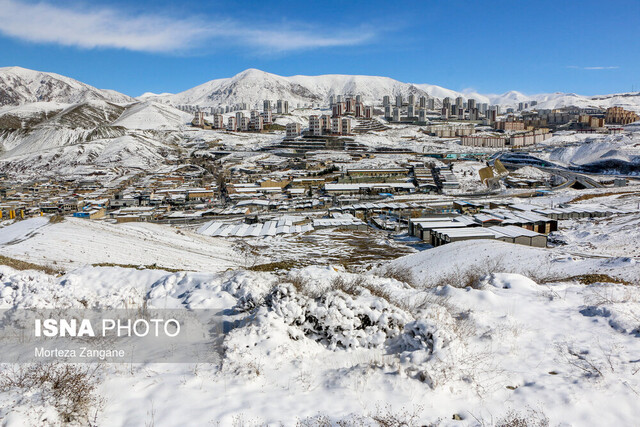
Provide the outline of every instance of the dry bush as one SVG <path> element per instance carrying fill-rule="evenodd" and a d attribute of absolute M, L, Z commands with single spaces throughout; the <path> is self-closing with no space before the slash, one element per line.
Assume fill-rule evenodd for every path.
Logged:
<path fill-rule="evenodd" d="M 336 290 L 340 290 L 349 295 L 353 296 L 357 296 L 361 294 L 364 283 L 367 280 L 360 276 L 355 280 L 348 280 L 343 276 L 337 276 L 331 281 L 330 288 Z"/>
<path fill-rule="evenodd" d="M 407 284 L 412 287 L 416 287 L 416 282 L 414 276 L 409 268 L 404 268 L 400 266 L 388 266 L 377 274 L 381 277 L 387 278 L 394 279 L 400 282 Z"/>
<path fill-rule="evenodd" d="M 51 266 L 34 264 L 32 263 L 0 255 L 0 265 L 5 265 L 10 267 L 16 270 L 32 270 L 41 271 L 47 274 L 52 275 L 59 275 L 65 273 L 60 269 L 58 269 Z"/>
<path fill-rule="evenodd" d="M 5 393 L 13 390 L 25 394 L 40 394 L 45 404 L 49 404 L 55 407 L 60 417 L 64 423 L 71 423 L 75 422 L 83 424 L 89 423 L 89 411 L 101 403 L 95 393 L 98 382 L 97 367 L 82 367 L 71 364 L 54 363 L 52 364 L 41 364 L 21 365 L 17 368 L 6 370 L 0 373 L 0 390 Z"/>
<path fill-rule="evenodd" d="M 489 275 L 500 272 L 505 272 L 505 266 L 503 260 L 503 256 L 497 256 L 488 258 L 480 262 L 462 269 L 458 265 L 454 270 L 439 277 L 425 282 L 422 287 L 431 288 L 442 286 L 450 286 L 456 288 L 467 288 L 480 289 L 482 280 Z"/>
<path fill-rule="evenodd" d="M 566 344 L 556 344 L 556 348 L 567 364 L 582 372 L 585 377 L 592 378 L 603 378 L 603 368 L 600 363 L 596 360 L 594 356 L 590 355 L 588 351 L 583 351 L 577 350 L 570 345 L 565 343 Z"/>
<path fill-rule="evenodd" d="M 52 224 L 60 223 L 64 221 L 64 216 L 59 214 L 54 214 L 49 218 L 49 222 Z"/>
<path fill-rule="evenodd" d="M 420 424 L 419 421 L 419 415 L 422 411 L 423 407 L 417 406 L 411 411 L 403 407 L 400 411 L 394 412 L 388 404 L 384 409 L 378 407 L 375 413 L 369 415 L 369 417 L 377 423 L 381 427 L 412 427 Z"/>
<path fill-rule="evenodd" d="M 408 303 L 396 297 L 390 292 L 382 286 L 377 286 L 369 282 L 366 276 L 362 275 L 357 275 L 350 279 L 340 276 L 334 278 L 331 284 L 331 289 L 337 289 L 342 291 L 349 295 L 354 296 L 362 295 L 363 291 L 367 290 L 372 296 L 382 299 L 394 306 L 406 311 L 411 308 Z"/>
<path fill-rule="evenodd" d="M 531 409 L 526 413 L 524 414 L 513 411 L 508 412 L 506 416 L 497 421 L 496 427 L 549 427 L 549 418 L 542 412 Z"/>
<path fill-rule="evenodd" d="M 312 287 L 308 279 L 300 275 L 291 275 L 284 279 L 282 283 L 289 283 L 295 288 L 296 292 L 307 296 L 311 298 L 319 298 L 322 294 L 316 287 Z"/>
<path fill-rule="evenodd" d="M 451 272 L 442 276 L 435 281 L 429 282 L 424 285 L 429 288 L 440 286 L 450 286 L 456 288 L 465 288 L 469 287 L 475 289 L 480 289 L 482 279 L 487 275 L 483 269 L 475 266 L 462 270 L 457 268 Z"/>

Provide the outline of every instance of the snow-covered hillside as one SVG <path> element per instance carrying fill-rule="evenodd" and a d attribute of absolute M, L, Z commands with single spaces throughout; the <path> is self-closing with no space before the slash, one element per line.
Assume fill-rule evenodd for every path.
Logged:
<path fill-rule="evenodd" d="M 585 96 L 569 93 L 556 93 L 527 95 L 514 90 L 501 94 L 481 94 L 474 91 L 456 91 L 431 84 L 405 83 L 386 77 L 351 75 L 330 75 L 308 76 L 300 75 L 285 77 L 254 69 L 248 69 L 230 78 L 223 78 L 210 81 L 177 94 L 160 94 L 146 93 L 138 99 L 145 100 L 151 99 L 176 105 L 184 104 L 206 106 L 230 105 L 245 102 L 251 107 L 256 105 L 261 109 L 263 100 L 287 99 L 291 104 L 327 103 L 330 95 L 357 94 L 361 95 L 364 102 L 379 104 L 385 95 L 393 96 L 414 94 L 420 96 L 427 94 L 438 99 L 446 97 L 455 98 L 460 96 L 465 99 L 474 98 L 479 102 L 507 106 L 517 106 L 518 102 L 538 101 L 538 108 L 556 108 L 568 106 L 589 107 L 606 107 L 617 105 L 640 111 L 640 93 L 593 96 Z"/>
<path fill-rule="evenodd" d="M 155 98 L 175 104 L 187 104 L 207 106 L 226 105 L 244 102 L 252 106 L 257 103 L 262 108 L 262 101 L 266 99 L 273 100 L 284 99 L 295 105 L 299 103 L 326 103 L 330 95 L 361 94 L 365 103 L 378 102 L 385 95 L 392 95 L 401 94 L 405 97 L 412 93 L 418 96 L 427 94 L 413 85 L 404 83 L 385 77 L 336 75 L 284 77 L 254 69 L 248 69 L 230 78 L 213 80 L 180 93 L 173 95 L 161 95 Z M 146 99 L 154 99 L 149 94 L 145 94 Z"/>
<path fill-rule="evenodd" d="M 39 171 L 50 174 L 91 174 L 91 168 L 103 168 L 122 167 L 149 170 L 174 157 L 180 137 L 177 132 L 190 121 L 191 115 L 169 106 L 151 102 L 139 102 L 126 106 L 101 100 L 92 100 L 74 104 L 66 104 L 43 102 L 0 108 L 0 167 L 3 171 L 18 173 Z"/>
<path fill-rule="evenodd" d="M 78 103 L 90 100 L 101 100 L 118 103 L 130 103 L 134 99 L 112 90 L 101 90 L 68 77 L 53 73 L 41 72 L 18 67 L 5 67 L 0 69 L 0 106 L 7 105 L 18 105 L 27 103 L 38 102 Z"/>
<path fill-rule="evenodd" d="M 89 419 L 101 425 L 174 425 L 205 425 L 214 420 L 222 425 L 351 426 L 407 425 L 462 426 L 634 425 L 637 415 L 639 330 L 637 313 L 640 307 L 639 264 L 629 257 L 570 257 L 551 249 L 539 249 L 499 242 L 458 242 L 405 257 L 366 273 L 349 273 L 340 267 L 323 265 L 295 269 L 280 275 L 242 270 L 169 273 L 157 270 L 84 266 L 59 277 L 0 266 L 0 308 L 63 307 L 136 307 L 222 310 L 232 329 L 223 336 L 221 362 L 198 364 L 102 364 L 100 373 L 85 380 L 94 386 L 89 405 L 73 417 L 80 424 Z M 38 386 L 39 393 L 26 393 L 20 382 L 11 382 L 0 396 L 0 415 L 10 425 L 63 424 L 60 407 L 44 384 Z M 69 240 L 70 222 L 16 244 L 24 251 L 52 238 Z M 166 236 L 158 226 L 131 225 L 132 238 Z M 92 245 L 108 235 L 91 233 L 85 254 L 75 244 L 72 256 L 89 261 Z M 413 275 L 393 273 L 393 265 L 410 269 Z M 519 273 L 526 269 L 536 280 Z M 10 370 L 4 370 L 5 378 L 13 378 Z M 11 231 L 14 241 L 22 233 Z M 633 283 L 616 283 L 616 278 Z"/>

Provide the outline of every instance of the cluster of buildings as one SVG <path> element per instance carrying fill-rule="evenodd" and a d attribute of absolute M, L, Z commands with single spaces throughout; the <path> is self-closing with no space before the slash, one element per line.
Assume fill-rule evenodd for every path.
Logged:
<path fill-rule="evenodd" d="M 458 241 L 482 239 L 497 240 L 505 242 L 537 247 L 547 247 L 547 234 L 558 229 L 558 220 L 577 218 L 604 217 L 621 212 L 618 210 L 606 207 L 588 207 L 567 205 L 562 207 L 551 208 L 530 204 L 512 204 L 508 203 L 500 205 L 494 203 L 482 204 L 462 200 L 453 202 L 453 211 L 462 215 L 429 215 L 425 217 L 408 219 L 409 234 L 418 237 L 431 245 L 436 246 Z"/>
<path fill-rule="evenodd" d="M 273 117 L 270 110 L 262 112 L 253 109 L 247 117 L 243 111 L 237 111 L 234 115 L 227 118 L 226 125 L 223 114 L 214 114 L 210 122 L 207 120 L 204 112 L 200 111 L 196 112 L 194 118 L 191 123 L 193 126 L 205 129 L 214 129 L 232 131 L 237 131 L 250 132 L 248 131 L 260 132 L 264 130 L 265 125 L 269 125 L 273 123 Z"/>
<path fill-rule="evenodd" d="M 141 220 L 139 216 L 145 210 L 146 219 L 157 219 L 177 209 L 187 209 L 200 205 L 214 203 L 218 198 L 219 193 L 213 178 L 206 178 L 205 170 L 194 165 L 187 164 L 166 172 L 146 175 L 139 174 L 121 177 L 107 184 L 103 183 L 99 180 L 90 178 L 59 180 L 44 178 L 25 183 L 0 183 L 0 218 L 18 219 L 46 214 L 67 215 L 89 219 L 112 218 L 119 222 L 134 221 Z"/>
<path fill-rule="evenodd" d="M 309 135 L 313 136 L 334 135 L 347 135 L 351 133 L 351 119 L 348 117 L 332 117 L 328 115 L 311 115 L 309 118 Z"/>
<path fill-rule="evenodd" d="M 458 123 L 449 123 L 445 124 L 437 124 L 429 125 L 425 126 L 424 131 L 428 134 L 432 136 L 436 136 L 442 138 L 449 138 L 465 136 L 471 135 L 475 133 L 475 128 L 474 124 Z"/>
<path fill-rule="evenodd" d="M 353 95 L 347 95 L 343 96 L 341 95 L 333 96 L 330 96 L 330 106 L 333 118 L 349 115 L 357 118 L 372 119 L 374 115 L 374 110 L 372 106 L 365 106 L 361 99 L 361 95 L 351 96 Z"/>
<path fill-rule="evenodd" d="M 383 96 L 384 117 L 389 121 L 396 122 L 427 122 L 427 112 L 435 110 L 436 106 L 436 99 L 428 96 L 421 96 L 416 99 L 416 95 L 410 94 L 406 99 L 401 95 L 396 95 L 394 104 L 391 101 L 391 96 Z"/>
<path fill-rule="evenodd" d="M 640 118 L 635 112 L 625 110 L 621 107 L 611 107 L 606 110 L 604 120 L 605 118 L 606 123 L 613 124 L 617 124 L 624 125 L 638 121 Z"/>
<path fill-rule="evenodd" d="M 466 146 L 504 149 L 507 148 L 516 148 L 528 146 L 543 142 L 552 136 L 548 129 L 543 128 L 529 131 L 509 134 L 501 133 L 487 133 L 465 136 L 461 138 L 462 145 Z"/>

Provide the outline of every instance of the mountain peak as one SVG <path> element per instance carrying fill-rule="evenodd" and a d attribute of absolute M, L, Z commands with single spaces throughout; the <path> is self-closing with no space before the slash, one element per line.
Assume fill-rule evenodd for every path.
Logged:
<path fill-rule="evenodd" d="M 112 91 L 98 89 L 74 79 L 53 73 L 44 72 L 13 66 L 0 68 L 0 105 L 18 105 L 36 102 L 54 102 L 70 104 L 92 100 L 101 100 L 119 103 L 128 103 L 132 101 L 131 97 Z"/>

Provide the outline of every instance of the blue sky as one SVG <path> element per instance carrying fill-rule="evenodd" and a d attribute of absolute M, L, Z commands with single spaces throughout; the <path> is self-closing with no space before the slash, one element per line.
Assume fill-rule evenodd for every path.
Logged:
<path fill-rule="evenodd" d="M 368 2 L 322 1 L 245 1 L 241 2 L 141 0 L 135 3 L 122 0 L 104 1 L 0 0 L 0 66 L 18 66 L 63 74 L 101 88 L 113 89 L 135 96 L 145 92 L 178 92 L 216 78 L 229 77 L 247 68 L 256 68 L 282 75 L 353 74 L 384 75 L 406 82 L 435 84 L 455 90 L 473 89 L 481 93 L 499 93 L 515 89 L 528 94 L 561 91 L 589 95 L 640 90 L 640 0 L 582 1 L 559 0 L 549 1 L 500 0 L 489 2 L 475 0 L 394 2 L 373 0 Z"/>

